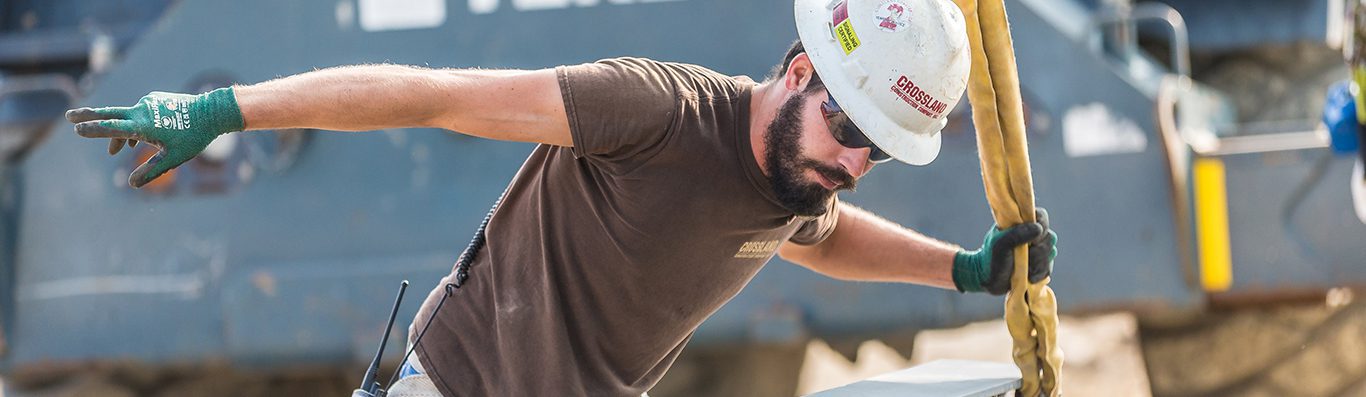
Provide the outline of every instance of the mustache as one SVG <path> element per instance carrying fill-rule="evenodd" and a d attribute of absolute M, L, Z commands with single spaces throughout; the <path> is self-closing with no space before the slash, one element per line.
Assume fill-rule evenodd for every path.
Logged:
<path fill-rule="evenodd" d="M 831 167 L 810 159 L 803 159 L 802 165 L 811 168 L 824 177 L 837 184 L 835 190 L 846 190 L 855 191 L 857 186 L 857 181 L 849 174 L 841 169 L 835 167 Z"/>

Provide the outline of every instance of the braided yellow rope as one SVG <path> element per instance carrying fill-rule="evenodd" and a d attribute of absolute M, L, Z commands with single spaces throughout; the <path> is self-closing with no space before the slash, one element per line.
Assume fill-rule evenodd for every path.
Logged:
<path fill-rule="evenodd" d="M 972 55 L 972 67 L 967 92 L 972 108 L 985 189 L 996 223 L 1003 228 L 1026 222 L 1034 222 L 1034 200 L 1018 77 L 1007 18 L 1002 0 L 955 0 L 965 16 Z M 1019 246 L 1014 253 L 1015 267 L 1011 282 L 1012 286 L 1005 303 L 1005 316 L 1010 335 L 1014 341 L 1012 356 L 1022 373 L 1022 396 L 1033 397 L 1040 395 L 1059 396 L 1058 380 L 1064 356 L 1056 344 L 1057 328 L 1056 299 L 1046 279 L 1036 284 L 1028 283 L 1028 246 Z"/>

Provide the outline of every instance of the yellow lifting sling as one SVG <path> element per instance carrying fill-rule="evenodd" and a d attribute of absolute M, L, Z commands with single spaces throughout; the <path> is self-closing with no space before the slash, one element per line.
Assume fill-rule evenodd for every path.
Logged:
<path fill-rule="evenodd" d="M 1035 221 L 1033 193 L 1021 97 L 1010 32 L 1003 0 L 955 0 L 965 16 L 972 57 L 972 66 L 967 92 L 972 109 L 986 194 L 996 223 L 1004 228 L 1021 223 Z M 1060 396 L 1058 381 L 1064 356 L 1056 343 L 1058 321 L 1055 296 L 1046 279 L 1032 285 L 1028 281 L 1028 245 L 1021 245 L 1014 253 L 1015 267 L 1005 305 L 1005 319 L 1014 344 L 1011 355 L 1022 374 L 1022 396 Z"/>

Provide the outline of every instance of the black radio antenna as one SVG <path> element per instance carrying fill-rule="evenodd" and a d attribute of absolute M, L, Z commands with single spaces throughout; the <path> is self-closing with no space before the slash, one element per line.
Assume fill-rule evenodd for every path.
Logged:
<path fill-rule="evenodd" d="M 385 329 L 384 334 L 373 361 L 367 370 L 361 383 L 361 387 L 353 392 L 353 397 L 376 397 L 384 394 L 380 384 L 376 382 L 376 378 L 384 351 L 399 308 L 404 294 L 409 284 L 408 280 L 403 280 L 401 284 L 392 309 Z"/>

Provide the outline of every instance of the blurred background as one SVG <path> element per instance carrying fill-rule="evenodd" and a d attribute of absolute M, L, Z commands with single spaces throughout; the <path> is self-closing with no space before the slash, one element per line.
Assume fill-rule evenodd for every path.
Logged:
<path fill-rule="evenodd" d="M 0 393 L 4 396 L 134 396 L 345 395 L 355 388 L 377 345 L 399 280 L 414 281 L 397 327 L 406 328 L 426 291 L 445 275 L 486 211 L 532 148 L 433 130 L 392 130 L 355 134 L 294 130 L 224 135 L 199 157 L 141 190 L 126 187 L 127 174 L 152 153 L 145 144 L 110 157 L 104 142 L 78 138 L 60 114 L 72 106 L 129 106 L 149 91 L 200 92 L 338 65 L 387 62 L 435 67 L 540 68 L 625 55 L 686 62 L 761 80 L 796 37 L 789 0 L 0 0 Z M 1329 85 L 1346 78 L 1347 0 L 1007 0 L 1026 109 L 1036 194 L 1062 237 L 1053 283 L 1064 318 L 1060 342 L 1068 356 L 1062 390 L 1070 395 L 1177 396 L 1366 396 L 1366 308 L 1353 298 L 1366 283 L 1366 228 L 1351 186 L 1362 183 L 1354 137 L 1329 134 L 1320 121 Z M 1010 362 L 1001 298 L 904 285 L 839 282 L 776 259 L 736 298 L 704 324 L 653 396 L 790 396 L 812 392 L 938 358 L 970 358 Z M 982 187 L 967 100 L 952 113 L 939 159 L 927 167 L 882 166 L 844 199 L 931 236 L 975 248 L 991 218 Z M 402 337 L 390 341 L 386 370 L 397 364 Z"/>

